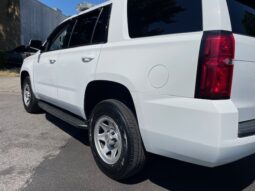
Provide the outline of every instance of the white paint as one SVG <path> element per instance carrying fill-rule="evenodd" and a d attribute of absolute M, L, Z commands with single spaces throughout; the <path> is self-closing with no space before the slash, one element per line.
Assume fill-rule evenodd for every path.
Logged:
<path fill-rule="evenodd" d="M 229 13 L 227 4 L 226 0 L 203 0 L 203 19 L 204 31 L 215 30 L 221 30 L 232 31 L 232 27 L 231 25 Z"/>
<path fill-rule="evenodd" d="M 168 81 L 169 77 L 169 72 L 167 68 L 163 65 L 159 65 L 155 66 L 151 69 L 149 73 L 148 78 L 152 87 L 157 88 L 161 88 L 165 86 Z"/>
<path fill-rule="evenodd" d="M 136 109 L 142 138 L 147 151 L 169 157 L 189 162 L 212 167 L 232 162 L 255 152 L 255 136 L 238 139 L 238 128 L 239 116 L 243 119 L 254 118 L 254 98 L 255 88 L 248 79 L 254 79 L 246 67 L 253 71 L 255 70 L 252 64 L 235 61 L 239 66 L 235 67 L 234 82 L 232 100 L 221 100 L 217 101 L 194 99 L 199 54 L 203 31 L 198 32 L 168 35 L 135 39 L 129 39 L 127 28 L 127 0 L 113 0 L 104 4 L 113 3 L 109 29 L 109 42 L 101 46 L 90 46 L 59 51 L 55 52 L 55 56 L 59 56 L 60 62 L 55 65 L 56 68 L 48 69 L 47 63 L 33 73 L 38 55 L 25 60 L 22 70 L 26 70 L 33 76 L 42 76 L 32 82 L 36 90 L 36 95 L 53 102 L 57 105 L 85 117 L 83 100 L 86 86 L 92 80 L 103 80 L 115 82 L 125 85 L 132 95 Z M 204 30 L 231 30 L 226 1 L 220 0 L 203 0 L 203 10 Z M 236 35 L 236 59 L 255 61 L 253 39 L 243 38 Z M 81 56 L 94 57 L 94 61 L 85 66 L 80 62 Z M 59 92 L 55 101 L 45 97 Z M 169 72 L 168 80 L 166 70 L 161 67 L 151 71 L 154 66 L 165 66 Z M 239 92 L 242 91 L 241 85 L 245 87 L 250 96 Z M 52 85 L 49 84 L 54 73 L 56 78 Z M 85 14 L 98 7 L 97 6 L 80 14 Z M 40 83 L 48 84 L 50 86 L 43 88 Z"/>
<path fill-rule="evenodd" d="M 233 79 L 232 94 L 231 99 L 235 104 L 239 111 L 239 121 L 245 121 L 255 119 L 255 62 L 255 39 L 251 37 L 239 35 L 234 35 L 236 44 L 236 51 L 234 65 L 234 74 Z"/>

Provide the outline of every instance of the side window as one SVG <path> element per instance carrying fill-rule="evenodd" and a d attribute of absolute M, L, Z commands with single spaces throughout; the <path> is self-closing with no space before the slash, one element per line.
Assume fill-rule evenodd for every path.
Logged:
<path fill-rule="evenodd" d="M 92 44 L 106 43 L 108 38 L 108 30 L 110 17 L 111 11 L 111 5 L 109 5 L 104 7 L 103 8 L 102 13 L 101 13 L 97 23 L 92 41 Z"/>
<path fill-rule="evenodd" d="M 95 10 L 86 14 L 79 16 L 75 27 L 72 34 L 69 47 L 74 47 L 91 44 L 92 35 L 94 31 L 96 22 L 101 11 L 101 7 L 100 9 Z"/>
<path fill-rule="evenodd" d="M 248 36 L 255 37 L 255 1 L 253 0 L 227 0 L 231 19 L 232 27 L 233 32 L 239 34 Z"/>
<path fill-rule="evenodd" d="M 161 35 L 190 32 L 201 31 L 203 30 L 202 17 L 202 0 L 148 0 L 128 0 L 128 16 L 129 34 L 131 38 L 145 37 L 152 36 Z"/>
<path fill-rule="evenodd" d="M 63 49 L 68 47 L 69 42 L 73 27 L 73 22 L 70 21 L 62 25 L 54 31 L 51 37 L 50 38 L 47 50 L 50 51 L 54 51 Z"/>

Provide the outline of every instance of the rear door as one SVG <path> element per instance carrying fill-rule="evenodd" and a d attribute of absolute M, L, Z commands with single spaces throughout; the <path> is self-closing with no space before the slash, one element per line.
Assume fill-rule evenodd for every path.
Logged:
<path fill-rule="evenodd" d="M 109 6 L 99 8 L 97 9 L 79 16 L 77 19 L 70 41 L 68 49 L 62 50 L 59 56 L 59 62 L 57 68 L 57 78 L 58 96 L 59 106 L 66 109 L 71 112 L 82 117 L 84 113 L 84 100 L 85 90 L 88 83 L 94 79 L 95 72 L 101 49 L 102 45 L 107 42 L 107 35 L 110 11 L 112 5 L 107 5 Z"/>
<path fill-rule="evenodd" d="M 234 64 L 234 74 L 233 79 L 232 94 L 231 98 L 234 103 L 237 107 L 239 111 L 239 122 L 255 119 L 255 0 L 227 0 L 232 26 L 232 30 L 234 34 L 236 44 L 236 48 Z"/>

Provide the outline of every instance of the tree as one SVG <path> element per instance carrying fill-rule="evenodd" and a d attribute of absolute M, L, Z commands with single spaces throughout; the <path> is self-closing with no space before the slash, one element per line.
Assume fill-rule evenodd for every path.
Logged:
<path fill-rule="evenodd" d="M 85 2 L 83 3 L 78 4 L 76 10 L 79 12 L 85 11 L 86 10 L 94 6 L 94 5 L 90 3 Z"/>

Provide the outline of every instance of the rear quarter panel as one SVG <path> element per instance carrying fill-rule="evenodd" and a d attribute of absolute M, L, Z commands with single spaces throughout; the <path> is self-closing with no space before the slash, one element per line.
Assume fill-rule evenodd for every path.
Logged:
<path fill-rule="evenodd" d="M 115 81 L 127 86 L 130 91 L 134 91 L 151 94 L 160 94 L 187 97 L 194 97 L 196 78 L 196 73 L 200 47 L 203 31 L 198 32 L 178 34 L 132 39 L 129 37 L 127 15 L 127 0 L 113 2 L 112 12 L 110 21 L 108 43 L 103 46 L 102 49 L 96 73 L 96 79 L 101 80 L 106 80 Z"/>
<path fill-rule="evenodd" d="M 97 70 L 97 79 L 107 79 L 112 80 L 112 76 L 116 76 L 116 79 L 127 84 L 132 84 L 131 90 L 144 93 L 155 94 L 161 94 L 188 97 L 194 97 L 197 66 L 200 46 L 202 35 L 202 31 L 193 33 L 170 35 L 137 39 L 130 39 L 127 41 L 109 43 L 103 46 Z M 165 68 L 157 73 L 157 68 L 154 73 L 154 69 L 159 67 L 159 68 Z M 160 82 L 157 82 L 157 76 Z M 162 85 L 153 85 L 158 83 Z M 160 76 L 161 74 L 165 77 Z"/>

